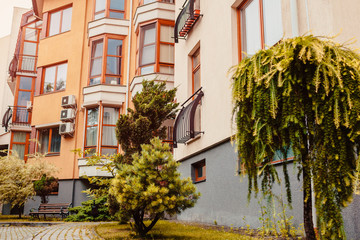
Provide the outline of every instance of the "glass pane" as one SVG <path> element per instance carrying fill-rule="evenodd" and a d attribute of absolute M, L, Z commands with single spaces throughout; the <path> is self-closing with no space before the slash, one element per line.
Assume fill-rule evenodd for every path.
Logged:
<path fill-rule="evenodd" d="M 103 54 L 103 40 L 101 39 L 102 40 L 98 40 L 93 43 L 92 52 L 92 56 L 90 57 L 94 58 L 101 57 Z"/>
<path fill-rule="evenodd" d="M 61 12 L 55 12 L 50 15 L 50 19 L 49 36 L 51 36 L 59 33 L 60 29 L 60 24 Z"/>
<path fill-rule="evenodd" d="M 20 159 L 24 159 L 25 155 L 25 145 L 21 144 L 22 145 L 18 144 L 13 144 L 12 146 L 12 150 L 14 153 L 15 151 L 17 155 L 18 155 Z"/>
<path fill-rule="evenodd" d="M 43 152 L 43 154 L 48 152 L 49 140 L 49 129 L 41 129 L 39 132 L 39 149 L 42 154 Z"/>
<path fill-rule="evenodd" d="M 36 41 L 37 41 L 37 29 L 27 28 L 25 30 L 25 40 Z"/>
<path fill-rule="evenodd" d="M 198 178 L 203 177 L 203 168 L 204 167 L 200 166 L 197 168 L 198 174 Z"/>
<path fill-rule="evenodd" d="M 26 55 L 36 56 L 36 53 L 37 43 L 28 42 L 24 42 L 24 45 L 23 54 Z"/>
<path fill-rule="evenodd" d="M 31 90 L 32 88 L 32 80 L 34 80 L 30 77 L 20 77 L 19 89 L 27 90 Z"/>
<path fill-rule="evenodd" d="M 147 74 L 154 73 L 154 65 L 150 65 L 152 66 L 142 67 L 141 70 L 141 75 Z"/>
<path fill-rule="evenodd" d="M 61 141 L 61 137 L 59 133 L 59 128 L 56 128 L 52 129 L 52 134 L 51 141 L 50 152 L 56 152 L 56 153 L 60 152 Z"/>
<path fill-rule="evenodd" d="M 13 135 L 13 142 L 24 143 L 26 142 L 26 132 L 14 132 Z"/>
<path fill-rule="evenodd" d="M 108 55 L 112 55 L 121 56 L 122 54 L 122 40 L 112 39 L 108 39 L 108 46 L 107 53 Z"/>
<path fill-rule="evenodd" d="M 152 63 L 156 62 L 155 61 L 155 45 L 152 45 L 144 47 L 142 53 L 142 57 L 140 65 L 144 65 Z"/>
<path fill-rule="evenodd" d="M 172 66 L 160 66 L 160 71 L 161 73 L 170 74 L 174 74 L 174 67 Z"/>
<path fill-rule="evenodd" d="M 174 46 L 172 45 L 164 44 L 160 44 L 160 62 L 165 63 L 174 63 Z"/>
<path fill-rule="evenodd" d="M 66 85 L 67 69 L 67 63 L 58 66 L 57 78 L 56 85 L 56 90 L 61 90 L 65 89 Z"/>
<path fill-rule="evenodd" d="M 174 37 L 173 39 L 174 33 L 174 28 L 170 26 L 162 25 L 161 24 L 160 33 L 160 41 L 165 42 L 174 42 Z"/>
<path fill-rule="evenodd" d="M 121 58 L 117 57 L 107 57 L 107 61 L 106 72 L 107 74 L 120 75 L 121 73 Z"/>
<path fill-rule="evenodd" d="M 115 127 L 107 126 L 103 126 L 103 132 L 102 145 L 109 146 L 117 146 L 117 142 L 115 130 Z"/>
<path fill-rule="evenodd" d="M 93 85 L 100 84 L 100 77 L 94 77 L 96 78 L 91 78 L 90 81 L 90 85 Z"/>
<path fill-rule="evenodd" d="M 156 35 L 156 33 L 155 24 L 152 24 L 144 28 L 143 45 L 147 45 L 150 44 L 155 43 Z"/>
<path fill-rule="evenodd" d="M 88 116 L 87 123 L 88 127 L 90 125 L 94 125 L 98 124 L 98 108 L 94 108 L 92 109 L 88 109 L 87 112 Z"/>
<path fill-rule="evenodd" d="M 194 83 L 194 92 L 195 92 L 201 87 L 200 78 L 200 69 L 199 69 L 195 72 L 194 73 L 193 77 L 194 79 L 193 78 Z"/>
<path fill-rule="evenodd" d="M 117 77 L 106 77 L 106 81 L 105 82 L 106 84 L 119 85 L 121 84 L 121 78 Z"/>
<path fill-rule="evenodd" d="M 94 18 L 95 20 L 100 19 L 105 17 L 105 12 L 103 12 L 95 14 Z"/>
<path fill-rule="evenodd" d="M 20 57 L 21 61 L 21 69 L 25 71 L 35 71 L 36 58 L 31 56 L 22 56 Z"/>
<path fill-rule="evenodd" d="M 50 92 L 54 90 L 55 76 L 56 70 L 56 66 L 52 67 L 49 67 L 45 69 L 44 85 L 43 92 L 45 93 Z"/>
<path fill-rule="evenodd" d="M 110 155 L 108 156 L 115 154 L 117 154 L 117 150 L 119 149 L 115 148 L 102 148 L 102 154 L 105 155 Z"/>
<path fill-rule="evenodd" d="M 17 106 L 27 106 L 27 101 L 30 101 L 31 97 L 31 92 L 29 92 L 19 91 L 18 93 L 18 97 Z"/>
<path fill-rule="evenodd" d="M 84 150 L 88 151 L 87 155 L 86 153 L 85 156 L 86 157 L 90 157 L 96 154 L 96 148 L 88 148 Z"/>
<path fill-rule="evenodd" d="M 94 127 L 87 127 L 86 140 L 86 146 L 96 146 L 97 144 L 97 131 L 98 127 L 96 126 Z"/>
<path fill-rule="evenodd" d="M 124 19 L 124 13 L 118 12 L 110 11 L 109 16 L 110 18 L 123 19 Z"/>
<path fill-rule="evenodd" d="M 72 7 L 64 10 L 63 11 L 63 16 L 62 21 L 61 32 L 63 32 L 71 30 L 72 11 Z"/>
<path fill-rule="evenodd" d="M 96 0 L 95 8 L 95 12 L 97 12 L 105 10 L 106 0 Z"/>
<path fill-rule="evenodd" d="M 124 0 L 110 0 L 110 9 L 117 10 L 124 10 Z"/>
<path fill-rule="evenodd" d="M 104 111 L 103 124 L 115 125 L 118 119 L 119 115 L 119 109 L 117 108 L 112 108 L 104 107 Z"/>
<path fill-rule="evenodd" d="M 96 58 L 91 61 L 91 71 L 90 75 L 92 76 L 101 75 L 102 71 L 102 58 Z"/>
<path fill-rule="evenodd" d="M 200 62 L 200 50 L 197 50 L 194 54 L 192 58 L 193 64 L 193 68 L 195 68 Z"/>
<path fill-rule="evenodd" d="M 248 55 L 252 55 L 256 53 L 260 48 L 261 50 L 261 35 L 260 24 L 259 1 L 252 1 L 243 11 L 243 20 L 244 22 L 242 31 L 243 37 L 243 44 L 244 48 L 241 50 L 247 53 Z"/>
<path fill-rule="evenodd" d="M 281 0 L 263 0 L 264 24 L 264 31 L 265 45 L 269 46 L 269 47 L 273 45 L 279 41 L 283 36 L 282 16 L 281 5 Z"/>

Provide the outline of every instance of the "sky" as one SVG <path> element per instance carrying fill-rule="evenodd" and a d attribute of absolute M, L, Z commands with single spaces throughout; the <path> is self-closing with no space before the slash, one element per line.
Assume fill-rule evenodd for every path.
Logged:
<path fill-rule="evenodd" d="M 0 0 L 0 22 L 2 23 L 0 26 L 0 38 L 10 34 L 11 26 L 13 11 L 13 7 L 31 8 L 32 6 L 32 1 L 30 0 Z"/>

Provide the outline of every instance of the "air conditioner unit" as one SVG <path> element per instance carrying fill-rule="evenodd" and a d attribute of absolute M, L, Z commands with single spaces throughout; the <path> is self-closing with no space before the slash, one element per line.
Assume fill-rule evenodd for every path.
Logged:
<path fill-rule="evenodd" d="M 26 106 L 27 110 L 31 110 L 32 108 L 32 101 L 27 101 L 27 105 Z"/>
<path fill-rule="evenodd" d="M 76 105 L 76 100 L 74 95 L 70 95 L 62 97 L 62 101 L 61 106 L 64 108 L 68 108 L 77 106 Z"/>
<path fill-rule="evenodd" d="M 74 119 L 75 119 L 76 116 L 75 109 L 63 109 L 65 110 L 61 110 L 61 114 L 60 119 L 62 121 L 70 121 Z"/>
<path fill-rule="evenodd" d="M 72 134 L 74 131 L 74 123 L 68 122 L 66 123 L 64 123 L 60 124 L 59 129 L 59 134 L 62 135 L 72 135 Z"/>

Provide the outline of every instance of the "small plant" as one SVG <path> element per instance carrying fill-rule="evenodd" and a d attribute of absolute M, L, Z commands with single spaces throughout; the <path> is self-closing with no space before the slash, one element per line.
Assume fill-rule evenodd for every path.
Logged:
<path fill-rule="evenodd" d="M 214 225 L 218 225 L 217 221 L 215 219 L 214 221 Z"/>
<path fill-rule="evenodd" d="M 47 203 L 48 201 L 48 195 L 53 192 L 57 192 L 59 184 L 58 183 L 58 179 L 51 176 L 52 177 L 49 177 L 45 174 L 42 175 L 41 179 L 34 181 L 33 186 L 34 184 L 34 189 L 37 195 L 41 197 L 41 203 Z"/>

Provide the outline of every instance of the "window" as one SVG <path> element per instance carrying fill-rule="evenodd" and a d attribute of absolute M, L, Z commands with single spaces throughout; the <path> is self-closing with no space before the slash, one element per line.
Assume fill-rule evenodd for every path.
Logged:
<path fill-rule="evenodd" d="M 169 21 L 162 21 L 160 20 L 157 22 L 142 26 L 140 26 L 140 30 L 138 40 L 139 40 L 138 45 L 137 58 L 138 60 L 137 75 L 151 74 L 157 72 L 168 74 L 174 74 L 174 52 L 173 27 L 174 23 Z"/>
<path fill-rule="evenodd" d="M 71 30 L 72 11 L 72 7 L 70 7 L 51 13 L 50 12 L 49 19 L 48 36 L 51 36 Z"/>
<path fill-rule="evenodd" d="M 241 36 L 239 40 L 240 58 L 253 55 L 260 49 L 273 45 L 281 39 L 283 35 L 282 17 L 281 10 L 281 0 L 247 0 L 238 9 L 238 20 L 239 32 Z"/>
<path fill-rule="evenodd" d="M 119 117 L 119 108 L 107 107 L 101 107 L 102 111 L 101 112 L 102 116 L 99 120 L 99 107 L 91 109 L 87 109 L 86 131 L 85 142 L 85 150 L 89 150 L 89 152 L 86 156 L 92 155 L 96 152 L 100 152 L 103 154 L 116 154 L 118 151 L 118 144 L 115 131 L 116 127 L 116 123 Z M 98 150 L 98 142 L 102 144 L 100 146 Z M 101 139 L 98 139 L 98 136 L 101 136 Z M 102 126 L 99 129 L 98 126 Z M 101 134 L 98 132 L 101 131 Z"/>
<path fill-rule="evenodd" d="M 120 85 L 122 77 L 122 58 L 123 40 L 117 37 L 113 36 L 109 36 L 105 36 L 92 41 L 91 51 L 90 70 L 89 85 L 101 84 L 116 84 Z"/>
<path fill-rule="evenodd" d="M 192 56 L 191 58 L 192 62 L 192 94 L 193 94 L 201 87 L 200 74 L 200 49 L 198 49 Z"/>
<path fill-rule="evenodd" d="M 12 132 L 11 147 L 12 151 L 18 155 L 20 159 L 22 159 L 27 160 L 27 156 L 29 147 L 28 139 L 29 141 L 29 133 L 25 132 Z"/>
<path fill-rule="evenodd" d="M 30 119 L 29 117 L 30 113 L 26 109 L 28 101 L 32 101 L 33 97 L 33 95 L 34 78 L 30 77 L 23 76 L 19 76 L 17 79 L 17 84 L 18 84 L 16 93 L 15 94 L 15 106 L 13 110 L 13 124 L 25 124 L 29 123 Z"/>
<path fill-rule="evenodd" d="M 41 29 L 40 29 L 33 23 L 34 24 L 30 24 L 23 28 L 23 37 L 22 54 L 19 55 L 19 68 L 21 71 L 28 72 L 35 72 L 36 70 L 36 64 L 38 49 L 39 37 Z"/>
<path fill-rule="evenodd" d="M 60 154 L 61 138 L 60 134 L 59 133 L 59 127 L 54 128 L 42 129 L 38 130 L 38 136 L 39 142 L 38 151 L 43 154 L 52 155 L 56 155 Z"/>
<path fill-rule="evenodd" d="M 95 1 L 95 5 L 94 20 L 95 20 L 106 17 L 109 18 L 124 19 L 125 11 L 125 0 L 97 0 Z"/>
<path fill-rule="evenodd" d="M 44 72 L 43 81 L 43 85 L 42 90 L 43 88 L 43 93 L 47 93 L 62 90 L 64 90 L 66 86 L 67 70 L 67 63 L 56 65 L 54 66 L 46 67 Z"/>
<path fill-rule="evenodd" d="M 192 172 L 193 180 L 195 183 L 205 181 L 206 179 L 206 165 L 205 158 L 204 160 L 197 162 L 193 164 L 192 165 L 193 174 Z"/>

